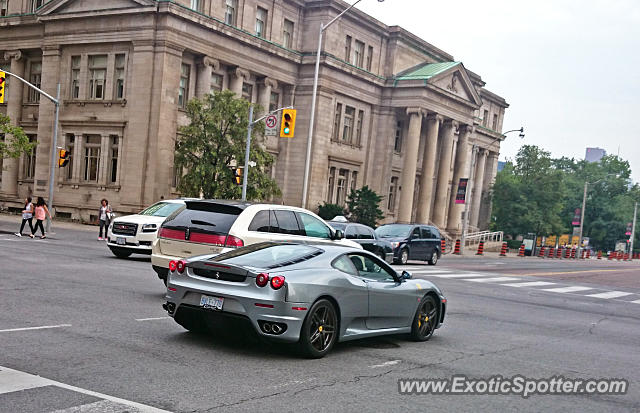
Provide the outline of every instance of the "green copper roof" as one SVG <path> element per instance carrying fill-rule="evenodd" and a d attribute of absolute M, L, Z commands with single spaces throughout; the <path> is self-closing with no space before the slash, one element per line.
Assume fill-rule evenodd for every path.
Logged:
<path fill-rule="evenodd" d="M 402 72 L 396 77 L 396 81 L 401 80 L 429 79 L 451 68 L 460 64 L 460 62 L 442 62 L 438 63 L 426 64 L 416 69 L 410 69 L 404 72 Z"/>

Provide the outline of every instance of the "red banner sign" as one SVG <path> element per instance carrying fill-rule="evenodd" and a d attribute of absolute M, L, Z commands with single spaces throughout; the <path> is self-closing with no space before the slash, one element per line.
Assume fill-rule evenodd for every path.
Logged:
<path fill-rule="evenodd" d="M 456 194 L 456 198 L 455 203 L 458 204 L 464 204 L 466 199 L 466 192 L 467 188 L 468 180 L 467 178 L 460 178 L 458 189 Z"/>
<path fill-rule="evenodd" d="M 572 221 L 572 225 L 575 226 L 580 226 L 581 216 L 581 210 L 580 208 L 576 208 L 574 212 L 574 216 Z"/>

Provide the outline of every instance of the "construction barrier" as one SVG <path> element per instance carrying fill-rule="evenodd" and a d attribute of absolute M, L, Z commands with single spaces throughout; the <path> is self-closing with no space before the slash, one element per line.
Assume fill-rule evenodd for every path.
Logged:
<path fill-rule="evenodd" d="M 591 258 L 591 255 L 590 250 L 587 250 L 586 253 L 586 258 L 589 259 Z"/>
<path fill-rule="evenodd" d="M 460 255 L 460 239 L 456 240 L 456 241 L 453 254 L 458 255 Z"/>
<path fill-rule="evenodd" d="M 560 247 L 559 246 L 556 252 L 556 258 L 562 258 L 562 248 Z"/>
<path fill-rule="evenodd" d="M 522 243 L 519 249 L 518 256 L 519 257 L 524 257 L 525 255 L 525 245 L 523 244 Z"/>
<path fill-rule="evenodd" d="M 608 260 L 612 260 L 614 259 L 616 254 L 614 253 L 616 252 L 609 252 L 607 255 Z"/>
<path fill-rule="evenodd" d="M 586 254 L 585 251 L 586 250 L 582 250 L 580 255 L 580 259 L 585 259 Z"/>
<path fill-rule="evenodd" d="M 629 259 L 629 254 L 627 253 L 625 253 L 623 257 L 624 262 L 625 261 L 628 261 Z"/>
<path fill-rule="evenodd" d="M 540 258 L 544 258 L 545 254 L 545 246 L 542 246 L 540 249 L 538 256 Z"/>
<path fill-rule="evenodd" d="M 570 257 L 571 259 L 575 259 L 576 257 L 576 249 L 572 247 L 570 253 Z"/>
<path fill-rule="evenodd" d="M 503 242 L 501 250 L 499 256 L 505 257 L 507 254 L 508 244 L 505 242 Z"/>
<path fill-rule="evenodd" d="M 479 243 L 476 255 L 483 255 L 484 247 L 484 241 L 480 241 L 480 243 Z"/>
<path fill-rule="evenodd" d="M 622 258 L 622 253 L 618 251 L 617 253 L 616 251 L 616 257 L 619 262 Z"/>
<path fill-rule="evenodd" d="M 446 250 L 446 240 L 447 239 L 443 238 L 441 240 L 441 253 L 444 254 Z"/>
<path fill-rule="evenodd" d="M 597 253 L 597 259 L 600 260 L 602 259 L 602 253 L 603 252 L 599 251 Z"/>
<path fill-rule="evenodd" d="M 554 247 L 550 247 L 548 255 L 548 258 L 555 258 L 555 249 Z"/>
<path fill-rule="evenodd" d="M 565 247 L 564 248 L 564 258 L 570 258 L 570 253 L 569 248 Z"/>

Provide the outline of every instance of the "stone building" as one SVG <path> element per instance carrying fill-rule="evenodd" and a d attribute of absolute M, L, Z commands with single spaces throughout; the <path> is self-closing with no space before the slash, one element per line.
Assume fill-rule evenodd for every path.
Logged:
<path fill-rule="evenodd" d="M 267 109 L 292 104 L 298 109 L 296 136 L 292 139 L 266 138 L 266 148 L 277 158 L 272 173 L 283 193 L 281 203 L 300 206 L 319 23 L 329 21 L 349 5 L 341 0 L 71 0 L 1 0 L 0 27 L 3 39 L 0 66 L 38 85 L 54 97 L 58 83 L 62 86 L 58 144 L 72 152 L 70 165 L 56 171 L 54 205 L 58 216 L 92 220 L 101 198 L 108 198 L 118 213 L 133 212 L 162 198 L 178 197 L 173 159 L 177 126 L 186 122 L 184 107 L 189 98 L 227 88 Z M 383 205 L 387 222 L 429 221 L 451 232 L 460 232 L 463 205 L 454 202 L 459 179 L 474 177 L 469 183 L 470 226 L 485 228 L 490 217 L 488 191 L 496 172 L 504 111 L 508 106 L 504 99 L 484 89 L 484 81 L 452 56 L 397 26 L 387 26 L 355 8 L 326 31 L 321 60 L 314 141 L 307 207 L 314 209 L 323 202 L 345 203 L 349 189 L 367 185 L 384 197 Z M 6 102 L 0 107 L 38 143 L 36 151 L 17 160 L 3 159 L 0 205 L 17 208 L 27 194 L 47 196 L 54 104 L 9 77 Z"/>

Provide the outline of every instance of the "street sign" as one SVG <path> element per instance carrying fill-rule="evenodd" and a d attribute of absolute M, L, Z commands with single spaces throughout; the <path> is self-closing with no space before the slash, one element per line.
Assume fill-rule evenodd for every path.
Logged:
<path fill-rule="evenodd" d="M 460 178 L 458 189 L 456 195 L 455 203 L 458 204 L 464 204 L 466 200 L 466 192 L 467 188 L 468 180 L 467 178 Z"/>
<path fill-rule="evenodd" d="M 270 115 L 266 117 L 265 122 L 266 127 L 265 130 L 265 136 L 276 136 L 277 134 L 276 128 L 278 119 L 276 115 Z"/>

